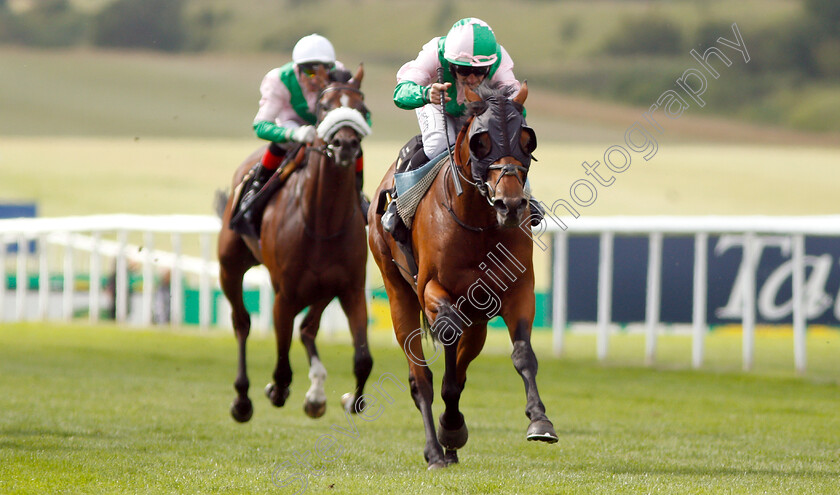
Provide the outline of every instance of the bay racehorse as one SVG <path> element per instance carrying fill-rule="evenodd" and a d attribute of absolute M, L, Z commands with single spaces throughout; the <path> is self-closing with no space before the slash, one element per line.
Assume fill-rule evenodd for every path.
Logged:
<path fill-rule="evenodd" d="M 426 428 L 424 454 L 430 470 L 458 462 L 457 450 L 465 445 L 469 434 L 458 403 L 466 381 L 468 366 L 484 347 L 488 320 L 499 314 L 506 324 L 513 345 L 512 360 L 526 387 L 526 414 L 530 421 L 525 438 L 552 443 L 559 440 L 547 416 L 536 385 L 537 361 L 529 340 L 535 313 L 534 277 L 526 179 L 537 137 L 526 124 L 522 106 L 527 96 L 527 83 L 511 100 L 501 91 L 488 90 L 478 94 L 466 88 L 469 117 L 457 137 L 453 154 L 455 167 L 443 166 L 415 210 L 410 240 L 417 267 L 416 280 L 406 268 L 412 266 L 392 237 L 382 230 L 383 192 L 394 185 L 394 164 L 382 181 L 369 211 L 369 245 L 385 282 L 396 337 L 408 359 L 410 391 Z M 429 366 L 440 350 L 427 360 L 422 349 L 421 316 L 429 324 L 437 346 L 441 344 L 445 366 L 441 394 L 445 407 L 436 433 L 432 411 L 433 392 L 432 373 Z M 454 180 L 463 183 L 463 195 L 457 195 Z"/>
<path fill-rule="evenodd" d="M 372 361 L 367 342 L 367 311 L 365 294 L 366 260 L 367 256 L 365 222 L 355 184 L 354 164 L 361 153 L 361 140 L 369 131 L 366 121 L 367 110 L 360 87 L 364 71 L 360 68 L 348 82 L 331 82 L 319 96 L 316 111 L 318 139 L 305 147 L 303 161 L 278 192 L 268 202 L 262 216 L 260 239 L 241 235 L 229 228 L 234 197 L 228 198 L 222 217 L 222 227 L 218 242 L 221 287 L 232 308 L 232 321 L 238 345 L 238 370 L 234 385 L 237 395 L 230 409 L 235 421 L 246 422 L 252 417 L 253 407 L 248 395 L 249 383 L 246 366 L 246 345 L 251 321 L 243 301 L 243 276 L 248 269 L 259 264 L 267 267 L 275 294 L 273 306 L 273 320 L 276 339 L 277 359 L 272 381 L 265 391 L 272 404 L 281 408 L 289 396 L 292 377 L 289 355 L 295 316 L 308 307 L 308 312 L 301 322 L 300 336 L 309 358 L 311 386 L 305 396 L 304 411 L 313 418 L 324 414 L 326 407 L 324 384 L 326 370 L 318 355 L 315 343 L 322 313 L 333 298 L 337 298 L 348 319 L 354 347 L 354 371 L 357 388 L 342 401 L 352 404 L 360 397 L 372 367 Z M 233 177 L 233 187 L 237 186 L 266 150 L 263 146 L 239 166 Z"/>

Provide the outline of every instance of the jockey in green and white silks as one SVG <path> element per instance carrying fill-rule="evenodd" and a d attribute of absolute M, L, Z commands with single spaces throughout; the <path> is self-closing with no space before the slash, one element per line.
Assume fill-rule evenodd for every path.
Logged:
<path fill-rule="evenodd" d="M 404 64 L 397 73 L 397 83 L 393 98 L 396 105 L 402 109 L 415 109 L 421 132 L 425 157 L 415 155 L 412 159 L 411 169 L 445 151 L 446 143 L 443 119 L 447 119 L 446 128 L 449 134 L 449 142 L 454 144 L 456 134 L 461 125 L 458 118 L 464 114 L 464 86 L 469 86 L 473 89 L 481 83 L 494 87 L 507 86 L 512 94 L 520 90 L 520 83 L 513 74 L 514 63 L 504 47 L 497 43 L 495 34 L 488 24 L 478 18 L 464 18 L 455 23 L 446 36 L 434 38 L 424 45 L 416 58 Z M 443 67 L 443 84 L 438 84 L 438 70 Z M 441 110 L 441 95 L 446 100 L 446 113 Z"/>
<path fill-rule="evenodd" d="M 513 72 L 514 63 L 504 47 L 498 43 L 491 27 L 485 22 L 476 18 L 464 18 L 455 23 L 446 36 L 434 38 L 424 45 L 416 58 L 402 66 L 397 73 L 397 83 L 393 98 L 399 108 L 415 110 L 421 131 L 423 148 L 410 158 L 407 170 L 414 170 L 446 150 L 447 141 L 453 145 L 462 123 L 460 118 L 465 112 L 464 86 L 474 89 L 483 84 L 495 88 L 505 87 L 510 95 L 517 93 L 522 87 Z M 395 202 L 391 202 L 381 220 L 384 230 L 392 233 L 399 228 Z M 544 216 L 536 198 L 530 198 L 531 224 L 538 225 Z M 438 68 L 443 68 L 443 83 L 438 82 Z M 526 181 L 526 187 L 530 192 L 530 184 Z M 445 103 L 445 113 L 441 104 Z"/>

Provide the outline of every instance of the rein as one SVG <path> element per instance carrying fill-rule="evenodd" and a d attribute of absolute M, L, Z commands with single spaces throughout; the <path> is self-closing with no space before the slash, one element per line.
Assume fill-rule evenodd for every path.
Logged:
<path fill-rule="evenodd" d="M 319 235 L 309 227 L 309 223 L 304 208 L 300 208 L 301 217 L 303 221 L 304 233 L 316 241 L 324 241 L 333 239 L 339 237 L 347 231 L 350 219 L 355 212 L 355 208 L 348 208 L 348 213 L 340 224 L 344 226 L 333 234 L 325 235 Z M 321 154 L 325 160 L 331 160 L 335 166 L 334 157 L 326 151 L 327 145 L 318 146 L 314 145 L 307 145 L 304 159 L 308 161 L 310 152 L 315 152 Z"/>
<path fill-rule="evenodd" d="M 453 177 L 453 182 L 462 180 L 468 184 L 474 186 L 487 200 L 492 207 L 492 203 L 486 194 L 482 189 L 481 185 L 468 179 L 463 172 L 463 165 L 460 161 L 460 153 L 458 152 L 463 143 L 465 137 L 474 117 L 471 117 L 460 130 L 455 143 L 455 151 L 457 152 L 450 155 L 450 160 L 454 159 L 454 166 L 449 171 L 454 170 L 458 177 Z M 470 226 L 460 219 L 451 207 L 452 201 L 451 195 L 448 187 L 444 187 L 447 203 L 441 202 L 441 205 L 447 210 L 458 225 L 467 230 L 479 233 L 491 230 L 498 227 L 496 224 L 484 227 L 478 227 Z"/>

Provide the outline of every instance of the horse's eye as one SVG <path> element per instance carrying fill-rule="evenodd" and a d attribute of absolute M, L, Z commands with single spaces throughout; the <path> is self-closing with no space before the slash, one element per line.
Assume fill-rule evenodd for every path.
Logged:
<path fill-rule="evenodd" d="M 537 142 L 534 130 L 528 127 L 523 127 L 520 136 L 519 142 L 522 149 L 525 153 L 529 155 L 535 150 L 537 146 Z"/>
<path fill-rule="evenodd" d="M 487 156 L 491 150 L 491 142 L 487 131 L 473 135 L 470 141 L 469 146 L 472 153 L 479 160 Z"/>

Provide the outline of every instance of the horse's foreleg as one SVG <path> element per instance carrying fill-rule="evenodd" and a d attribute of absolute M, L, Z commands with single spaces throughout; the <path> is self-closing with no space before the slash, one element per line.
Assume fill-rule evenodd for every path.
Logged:
<path fill-rule="evenodd" d="M 450 385 L 452 379 L 448 377 L 449 371 L 449 353 L 447 353 L 447 371 L 442 388 L 442 396 L 446 405 L 446 410 L 439 419 L 438 439 L 446 450 L 445 454 L 447 464 L 458 462 L 457 451 L 458 445 L 462 446 L 468 441 L 468 430 L 463 415 L 459 411 L 459 401 L 465 387 L 466 379 L 466 372 L 469 365 L 479 354 L 483 348 L 486 338 L 487 329 L 486 324 L 477 324 L 465 330 L 457 343 L 457 356 L 455 368 L 454 386 Z M 446 415 L 447 411 L 454 411 L 458 414 Z M 461 427 L 456 427 L 459 418 Z M 452 348 L 456 347 L 453 343 Z"/>
<path fill-rule="evenodd" d="M 404 351 L 408 360 L 409 368 L 409 379 L 410 391 L 416 407 L 420 411 L 424 426 L 425 438 L 424 457 L 428 464 L 428 469 L 438 469 L 446 466 L 444 451 L 436 436 L 432 408 L 434 394 L 432 381 L 433 375 L 426 362 L 422 346 L 422 337 L 420 329 L 409 330 L 405 327 L 397 327 L 397 340 Z"/>
<path fill-rule="evenodd" d="M 463 337 L 464 329 L 468 322 L 457 312 L 457 308 L 452 305 L 449 294 L 436 281 L 429 281 L 424 288 L 424 294 L 427 316 L 433 321 L 432 330 L 437 340 L 444 346 L 445 369 L 441 387 L 441 395 L 446 408 L 439 418 L 439 428 L 437 432 L 437 439 L 445 450 L 445 459 L 447 464 L 458 462 L 456 451 L 464 446 L 468 439 L 468 431 L 463 415 L 460 411 L 459 404 L 465 381 L 465 368 L 463 372 L 463 379 L 459 379 L 458 367 L 459 361 L 459 344 Z"/>
<path fill-rule="evenodd" d="M 391 313 L 396 338 L 408 361 L 410 393 L 423 421 L 425 437 L 424 456 L 430 470 L 445 467 L 444 451 L 436 437 L 432 408 L 434 394 L 432 381 L 433 377 L 429 365 L 437 359 L 437 353 L 427 362 L 422 347 L 422 333 L 419 322 L 420 305 L 415 294 L 391 265 L 386 265 L 383 273 L 389 273 L 391 277 L 385 277 L 384 281 L 390 304 Z"/>
<path fill-rule="evenodd" d="M 526 396 L 526 415 L 531 421 L 526 434 L 526 439 L 554 443 L 559 440 L 551 422 L 546 416 L 544 404 L 541 400 L 536 383 L 536 376 L 538 368 L 537 360 L 530 343 L 530 323 L 526 320 L 521 318 L 516 324 L 515 330 L 511 332 L 513 347 L 512 358 L 514 366 L 524 381 Z"/>
<path fill-rule="evenodd" d="M 289 386 L 292 380 L 292 372 L 289 357 L 289 353 L 292 337 L 295 312 L 278 293 L 275 297 L 274 308 L 274 320 L 277 354 L 277 362 L 273 376 L 274 382 L 267 385 L 265 391 L 272 404 L 281 408 L 290 394 Z"/>
<path fill-rule="evenodd" d="M 355 413 L 364 410 L 365 405 L 362 399 L 365 384 L 372 370 L 373 362 L 368 345 L 367 334 L 368 319 L 364 288 L 360 286 L 359 290 L 350 291 L 339 299 L 343 310 L 347 316 L 349 324 L 354 347 L 354 364 L 353 368 L 356 379 L 356 386 L 354 392 L 343 394 L 342 403 L 346 410 Z"/>
<path fill-rule="evenodd" d="M 309 417 L 316 418 L 323 416 L 326 410 L 326 396 L 324 388 L 327 372 L 319 357 L 315 341 L 319 329 L 321 316 L 329 301 L 328 299 L 323 301 L 319 301 L 311 305 L 301 324 L 300 331 L 300 337 L 308 355 L 310 387 L 305 395 L 304 410 Z"/>

